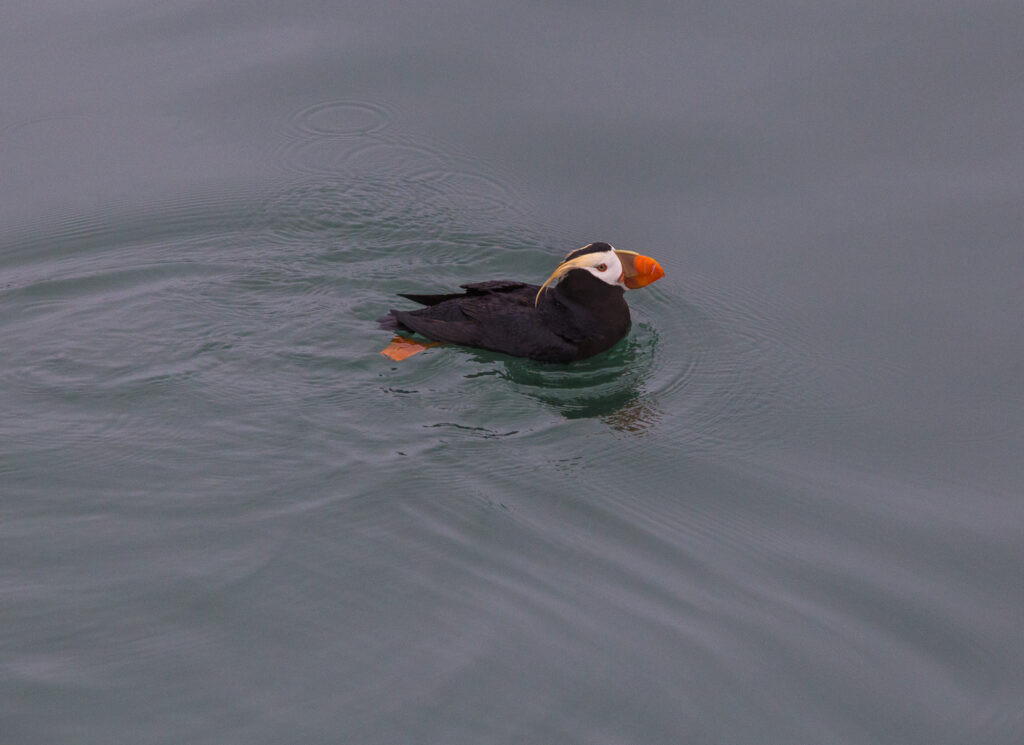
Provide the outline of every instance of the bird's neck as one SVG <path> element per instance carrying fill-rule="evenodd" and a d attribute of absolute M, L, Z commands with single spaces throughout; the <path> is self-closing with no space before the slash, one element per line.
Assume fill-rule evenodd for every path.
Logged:
<path fill-rule="evenodd" d="M 575 304 L 596 310 L 606 308 L 613 312 L 625 306 L 624 291 L 621 287 L 609 284 L 595 277 L 588 272 L 580 270 L 570 272 L 558 285 L 558 291 L 566 299 Z"/>
<path fill-rule="evenodd" d="M 629 328 L 630 322 L 629 308 L 624 298 L 624 290 L 618 286 L 609 285 L 585 271 L 577 270 L 569 273 L 557 286 L 557 293 L 560 303 L 565 306 L 578 321 L 588 318 L 584 323 L 599 331 L 600 335 L 618 338 Z"/>

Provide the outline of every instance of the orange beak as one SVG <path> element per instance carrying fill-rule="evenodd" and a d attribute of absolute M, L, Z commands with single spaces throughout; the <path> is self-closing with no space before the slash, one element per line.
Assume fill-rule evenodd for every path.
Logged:
<path fill-rule="evenodd" d="M 664 271 L 655 259 L 633 252 L 621 250 L 615 250 L 623 266 L 623 273 L 621 279 L 627 288 L 634 289 L 646 286 L 656 281 L 664 276 Z"/>

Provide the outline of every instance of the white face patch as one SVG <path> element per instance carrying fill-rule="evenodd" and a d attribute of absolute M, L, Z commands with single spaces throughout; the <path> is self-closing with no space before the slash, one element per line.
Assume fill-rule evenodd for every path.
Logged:
<path fill-rule="evenodd" d="M 585 253 L 572 257 L 577 251 L 572 252 L 565 259 L 539 288 L 534 301 L 535 305 L 539 302 L 541 295 L 554 283 L 560 282 L 571 270 L 578 269 L 586 270 L 599 279 L 612 286 L 618 286 L 628 290 L 624 282 L 619 280 L 623 275 L 622 262 L 613 248 L 609 247 L 609 251 Z M 589 248 L 593 244 L 588 244 L 584 249 Z"/>
<path fill-rule="evenodd" d="M 626 288 L 620 280 L 623 273 L 621 261 L 614 251 L 610 250 L 606 252 L 587 254 L 587 265 L 583 267 L 594 276 L 611 285 Z"/>

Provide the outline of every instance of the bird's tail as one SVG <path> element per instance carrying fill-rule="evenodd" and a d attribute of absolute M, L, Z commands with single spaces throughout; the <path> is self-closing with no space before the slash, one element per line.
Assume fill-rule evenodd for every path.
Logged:
<path fill-rule="evenodd" d="M 400 326 L 398 319 L 390 312 L 376 320 L 382 329 L 389 330 L 397 330 Z"/>

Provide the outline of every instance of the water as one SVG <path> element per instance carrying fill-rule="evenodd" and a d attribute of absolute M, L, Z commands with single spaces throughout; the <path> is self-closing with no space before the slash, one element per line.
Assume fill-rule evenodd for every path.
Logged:
<path fill-rule="evenodd" d="M 386 743 L 1018 743 L 1024 740 L 1024 468 L 1024 253 L 1024 88 L 1020 77 L 1024 15 L 1017 3 L 704 5 L 296 4 L 20 3 L 6 10 L 0 37 L 6 74 L 0 82 L 0 722 L 3 742 Z M 390 339 L 373 322 L 405 292 L 432 292 L 498 276 L 540 282 L 565 252 L 594 239 L 655 256 L 668 276 L 629 297 L 635 320 L 629 338 L 608 353 L 573 366 L 552 366 L 444 346 L 395 364 L 376 354 Z"/>

